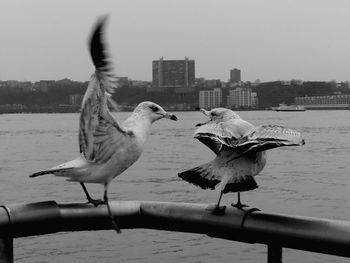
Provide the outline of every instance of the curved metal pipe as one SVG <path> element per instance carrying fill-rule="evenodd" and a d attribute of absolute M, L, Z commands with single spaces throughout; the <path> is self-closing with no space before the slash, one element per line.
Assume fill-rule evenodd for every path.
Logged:
<path fill-rule="evenodd" d="M 350 222 L 334 220 L 266 213 L 252 209 L 241 210 L 228 206 L 224 215 L 215 215 L 211 214 L 212 205 L 204 204 L 131 201 L 112 201 L 111 206 L 112 211 L 121 229 L 142 228 L 205 234 L 212 237 L 251 243 L 257 243 L 297 249 L 341 256 L 350 257 Z M 67 231 L 76 231 L 113 229 L 105 205 L 95 207 L 89 204 L 58 204 L 53 201 L 18 205 L 9 205 L 10 219 L 5 212 L 0 210 L 0 236 L 22 237 Z"/>

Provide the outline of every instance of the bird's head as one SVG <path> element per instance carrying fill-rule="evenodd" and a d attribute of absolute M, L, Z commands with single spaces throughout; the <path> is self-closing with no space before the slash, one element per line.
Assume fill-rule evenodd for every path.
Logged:
<path fill-rule="evenodd" d="M 148 118 L 151 122 L 152 123 L 158 120 L 163 118 L 167 118 L 176 121 L 177 117 L 176 116 L 165 111 L 162 107 L 155 103 L 147 101 L 141 103 L 135 108 L 134 113 L 141 115 L 144 117 Z"/>
<path fill-rule="evenodd" d="M 231 119 L 240 119 L 240 116 L 233 111 L 229 109 L 223 108 L 215 108 L 209 111 L 206 110 L 202 108 L 201 107 L 200 111 L 210 119 L 208 122 L 202 123 L 197 124 L 196 126 L 201 126 L 211 121 L 218 122 L 223 122 L 227 121 Z"/>

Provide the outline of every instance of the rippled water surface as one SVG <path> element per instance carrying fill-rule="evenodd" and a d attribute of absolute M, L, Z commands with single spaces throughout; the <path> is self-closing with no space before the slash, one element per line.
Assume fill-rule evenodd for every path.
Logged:
<path fill-rule="evenodd" d="M 272 212 L 337 219 L 350 220 L 350 197 L 349 193 L 350 161 L 350 111 L 317 111 L 295 112 L 252 111 L 239 113 L 243 118 L 256 125 L 263 124 L 279 124 L 294 128 L 302 132 L 306 140 L 306 145 L 302 147 L 287 147 L 268 151 L 267 165 L 256 179 L 259 185 L 258 189 L 242 194 L 243 201 L 266 212 Z M 124 230 L 121 236 L 112 231 L 65 233 L 36 237 L 15 239 L 15 262 L 73 262 L 77 263 L 104 262 L 226 262 L 266 262 L 266 249 L 264 245 L 240 243 L 211 238 L 204 235 L 138 229 L 136 230 Z M 54 200 L 58 202 L 85 202 L 85 198 L 79 184 L 70 182 L 51 176 L 45 176 L 33 179 L 28 178 L 28 174 L 75 158 L 78 154 L 78 114 L 21 114 L 7 115 L 0 115 L 0 201 L 5 204 L 34 202 L 46 200 Z M 121 200 L 139 200 L 214 203 L 218 197 L 216 192 L 200 189 L 179 179 L 176 173 L 208 161 L 213 157 L 213 153 L 198 141 L 192 138 L 195 124 L 206 119 L 198 112 L 181 112 L 176 114 L 180 118 L 178 122 L 162 120 L 153 125 L 152 134 L 140 159 L 129 169 L 113 181 L 110 188 L 110 198 Z M 294 250 L 284 249 L 284 262 L 349 262 L 349 259 Z M 102 196 L 102 187 L 98 185 L 87 185 L 93 196 Z M 229 204 L 237 197 L 233 194 L 227 194 L 223 199 L 223 203 Z M 125 119 L 130 113 L 115 113 L 119 121 Z"/>

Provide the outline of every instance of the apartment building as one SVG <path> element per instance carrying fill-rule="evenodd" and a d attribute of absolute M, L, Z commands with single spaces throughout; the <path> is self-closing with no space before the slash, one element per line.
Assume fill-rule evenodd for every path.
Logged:
<path fill-rule="evenodd" d="M 222 90 L 219 88 L 215 88 L 211 90 L 200 90 L 199 93 L 199 107 L 202 108 L 210 109 L 212 108 L 221 107 L 222 105 Z"/>

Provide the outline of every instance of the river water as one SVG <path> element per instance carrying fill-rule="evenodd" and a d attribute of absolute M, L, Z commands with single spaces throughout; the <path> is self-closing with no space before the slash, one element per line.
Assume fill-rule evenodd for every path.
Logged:
<path fill-rule="evenodd" d="M 307 144 L 301 147 L 288 147 L 270 150 L 267 155 L 267 163 L 260 175 L 255 178 L 260 188 L 242 194 L 242 201 L 265 212 L 292 214 L 335 219 L 350 220 L 350 200 L 349 189 L 350 164 L 349 160 L 350 146 L 350 111 L 317 111 L 295 112 L 249 111 L 239 113 L 241 117 L 255 125 L 266 124 L 277 124 L 294 128 L 302 132 Z M 258 262 L 266 262 L 266 246 L 257 244 L 248 244 L 211 238 L 204 235 L 138 229 L 124 230 L 121 236 L 112 231 L 60 233 L 51 235 L 14 239 L 15 262 L 70 262 L 79 263 L 102 262 L 239 262 L 243 263 Z M 47 200 L 54 200 L 58 202 L 85 202 L 85 197 L 79 184 L 65 181 L 64 179 L 51 176 L 28 178 L 30 173 L 56 165 L 74 158 L 78 155 L 78 114 L 5 114 L 0 116 L 0 203 L 5 204 L 35 202 Z M 216 202 L 218 196 L 215 191 L 203 190 L 179 179 L 177 173 L 213 159 L 213 153 L 198 141 L 192 138 L 194 124 L 205 121 L 205 116 L 198 112 L 177 112 L 179 121 L 161 120 L 153 124 L 151 136 L 141 157 L 133 166 L 113 181 L 110 187 L 110 199 L 212 203 Z M 283 262 L 350 262 L 345 258 L 287 249 L 283 249 Z M 93 197 L 102 197 L 102 187 L 98 185 L 87 185 Z M 223 203 L 229 204 L 237 199 L 235 194 L 226 194 L 223 199 Z M 115 113 L 116 118 L 122 122 L 130 113 Z"/>

